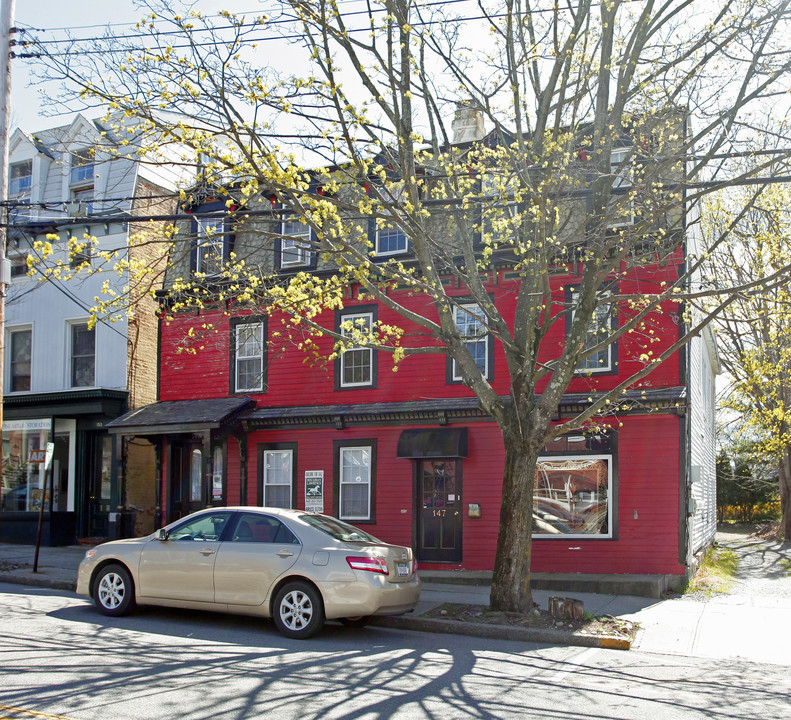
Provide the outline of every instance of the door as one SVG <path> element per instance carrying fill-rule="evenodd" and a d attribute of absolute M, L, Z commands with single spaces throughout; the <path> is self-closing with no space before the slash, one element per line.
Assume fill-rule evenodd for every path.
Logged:
<path fill-rule="evenodd" d="M 171 529 L 166 540 L 152 539 L 146 543 L 141 554 L 139 569 L 140 594 L 145 597 L 202 602 L 214 602 L 214 567 L 217 555 L 222 545 L 221 536 L 231 517 L 230 511 L 219 511 L 202 514 L 187 520 Z"/>
<path fill-rule="evenodd" d="M 417 528 L 418 541 L 417 545 L 418 561 L 462 562 L 462 502 L 461 461 L 456 459 L 417 460 L 418 507 Z"/>
<path fill-rule="evenodd" d="M 295 563 L 301 552 L 301 544 L 291 531 L 275 517 L 258 513 L 239 513 L 238 520 L 227 541 L 222 543 L 216 559 L 214 573 L 216 602 L 235 605 L 258 606 L 265 602 L 275 581 Z"/>
<path fill-rule="evenodd" d="M 204 462 L 202 444 L 195 442 L 171 443 L 170 450 L 170 512 L 168 516 L 168 522 L 172 522 L 201 509 L 208 504 L 204 487 L 203 472 Z"/>

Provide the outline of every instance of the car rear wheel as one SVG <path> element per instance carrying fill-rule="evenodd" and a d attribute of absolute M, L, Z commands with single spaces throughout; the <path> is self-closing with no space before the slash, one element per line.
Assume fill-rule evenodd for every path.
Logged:
<path fill-rule="evenodd" d="M 353 617 L 340 618 L 340 621 L 343 625 L 352 628 L 361 628 L 367 625 L 371 621 L 371 616 L 357 616 Z"/>
<path fill-rule="evenodd" d="M 293 582 L 287 584 L 277 593 L 274 605 L 273 620 L 280 633 L 288 637 L 298 639 L 305 639 L 317 633 L 324 626 L 324 613 L 322 600 L 317 590 L 306 582 Z"/>
<path fill-rule="evenodd" d="M 134 588 L 134 583 L 127 569 L 120 564 L 110 564 L 101 569 L 95 580 L 93 596 L 96 605 L 101 612 L 110 616 L 121 616 L 131 611 L 135 607 Z"/>

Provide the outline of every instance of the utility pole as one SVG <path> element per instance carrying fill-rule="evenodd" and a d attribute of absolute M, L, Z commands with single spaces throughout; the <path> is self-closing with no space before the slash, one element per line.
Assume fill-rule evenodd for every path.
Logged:
<path fill-rule="evenodd" d="M 10 282 L 10 267 L 7 257 L 8 189 L 8 172 L 11 92 L 11 38 L 16 0 L 2 0 L 2 16 L 0 20 L 0 202 L 0 275 L 0 432 L 2 431 L 3 421 L 5 334 L 5 300 L 8 283 Z"/>

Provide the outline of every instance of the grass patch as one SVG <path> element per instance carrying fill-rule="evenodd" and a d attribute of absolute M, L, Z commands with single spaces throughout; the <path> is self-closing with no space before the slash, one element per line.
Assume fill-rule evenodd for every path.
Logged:
<path fill-rule="evenodd" d="M 714 546 L 707 551 L 695 576 L 691 578 L 684 591 L 685 594 L 696 593 L 703 593 L 709 596 L 716 594 L 729 593 L 738 565 L 738 556 L 734 551 L 726 547 Z"/>
<path fill-rule="evenodd" d="M 785 559 L 786 558 L 782 558 L 779 560 L 779 564 L 785 569 L 787 574 L 791 575 L 791 560 Z"/>

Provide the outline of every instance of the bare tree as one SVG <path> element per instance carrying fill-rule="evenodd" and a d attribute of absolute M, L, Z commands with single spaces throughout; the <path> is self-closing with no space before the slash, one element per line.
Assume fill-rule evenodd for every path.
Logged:
<path fill-rule="evenodd" d="M 629 403 L 628 391 L 732 303 L 736 292 L 758 287 L 750 278 L 704 291 L 690 282 L 721 237 L 705 248 L 691 241 L 690 226 L 697 202 L 721 184 L 737 184 L 774 173 L 787 158 L 783 152 L 767 155 L 746 170 L 730 160 L 755 131 L 776 131 L 766 105 L 784 98 L 789 66 L 787 1 L 666 2 L 532 3 L 525 0 L 423 5 L 409 0 L 383 0 L 352 12 L 335 0 L 283 0 L 277 17 L 209 17 L 156 4 L 135 37 L 98 40 L 91 49 L 77 42 L 71 52 L 42 52 L 47 78 L 61 78 L 73 108 L 97 101 L 193 148 L 208 183 L 232 185 L 235 222 L 252 221 L 270 196 L 313 229 L 315 248 L 332 274 L 298 273 L 285 282 L 268 269 L 237 256 L 216 293 L 292 313 L 315 332 L 331 334 L 341 346 L 350 337 L 321 325 L 320 309 L 343 300 L 339 289 L 351 281 L 420 330 L 407 341 L 393 328 L 357 329 L 352 339 L 401 358 L 423 353 L 448 354 L 482 407 L 500 425 L 505 456 L 500 527 L 491 601 L 498 610 L 531 609 L 530 576 L 533 494 L 537 458 L 548 441 Z M 573 378 L 608 346 L 629 337 L 641 347 L 641 366 L 611 389 L 597 391 L 595 381 L 583 410 L 557 423 L 556 411 Z M 505 354 L 510 387 L 507 396 L 497 392 L 470 352 L 470 336 L 459 329 L 458 312 L 469 313 Z M 705 315 L 688 321 L 676 340 L 655 345 L 650 326 L 660 314 L 707 293 L 713 300 Z M 376 259 L 363 227 L 369 222 L 403 231 L 411 251 L 408 258 Z M 513 277 L 516 314 L 506 318 L 489 299 L 486 273 L 506 267 Z M 665 262 L 678 269 L 670 279 L 636 285 L 634 277 Z M 471 142 L 455 143 L 449 120 L 456 109 L 470 120 Z M 195 276 L 172 283 L 183 302 L 196 302 Z M 557 273 L 573 276 L 576 291 L 568 293 L 551 280 Z M 290 71 L 269 50 L 288 42 Z M 759 281 L 764 286 L 788 275 L 786 263 Z M 467 292 L 465 305 L 447 289 L 447 276 Z M 557 323 L 566 323 L 565 345 L 552 340 Z M 421 307 L 404 298 L 417 295 L 427 300 Z M 604 320 L 618 312 L 617 325 Z"/>

